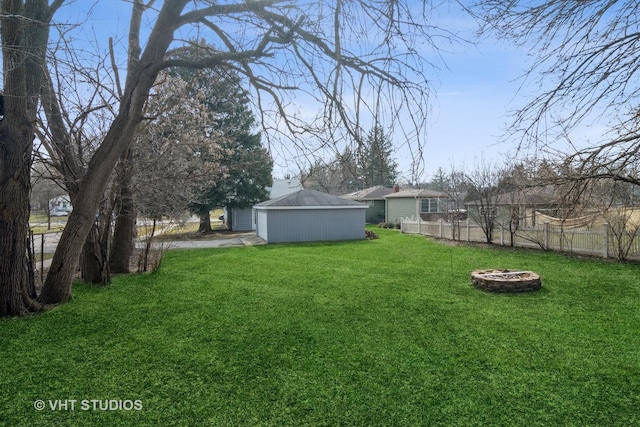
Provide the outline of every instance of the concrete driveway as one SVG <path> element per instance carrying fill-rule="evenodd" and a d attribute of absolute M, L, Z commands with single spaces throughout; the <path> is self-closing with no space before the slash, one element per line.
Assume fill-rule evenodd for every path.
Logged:
<path fill-rule="evenodd" d="M 224 232 L 222 233 L 214 233 L 202 236 L 195 239 L 185 240 L 165 241 L 161 243 L 156 240 L 154 246 L 162 245 L 165 249 L 213 248 L 250 246 L 266 244 L 267 242 L 257 236 L 255 232 Z M 54 253 L 61 233 L 48 233 L 50 234 L 34 236 L 35 252 L 39 254 L 44 247 L 44 254 L 49 254 Z M 139 248 L 144 248 L 144 242 L 137 241 L 136 246 Z M 41 245 L 41 238 L 44 242 L 44 246 Z"/>
<path fill-rule="evenodd" d="M 196 239 L 186 240 L 165 241 L 163 242 L 154 241 L 153 247 L 158 248 L 162 247 L 164 250 L 181 249 L 210 248 L 236 247 L 262 245 L 268 242 L 256 236 L 256 232 L 225 232 L 223 233 L 214 233 L 200 237 Z M 54 253 L 61 233 L 52 233 L 45 236 L 44 244 L 45 254 L 50 254 Z M 37 263 L 37 268 L 48 268 L 52 262 L 50 258 Z M 35 247 L 35 253 L 40 255 L 41 244 L 38 236 L 36 236 Z M 136 247 L 143 250 L 145 243 L 141 241 L 136 241 Z"/>
<path fill-rule="evenodd" d="M 167 241 L 163 242 L 164 249 L 182 249 L 205 248 L 212 248 L 235 247 L 262 245 L 267 243 L 266 241 L 257 236 L 255 232 L 226 232 L 222 233 L 214 233 L 200 237 L 196 239 Z"/>

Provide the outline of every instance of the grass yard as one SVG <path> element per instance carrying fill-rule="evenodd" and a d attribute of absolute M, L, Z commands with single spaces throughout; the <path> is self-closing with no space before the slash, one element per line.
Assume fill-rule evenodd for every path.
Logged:
<path fill-rule="evenodd" d="M 557 254 L 450 246 L 394 231 L 376 229 L 381 239 L 370 241 L 267 246 L 168 252 L 160 273 L 117 278 L 105 289 L 76 284 L 73 302 L 33 318 L 0 320 L 2 373 L 0 377 L 0 426 L 92 425 L 261 426 L 544 426 L 640 426 L 640 266 L 599 261 L 572 259 Z M 531 269 L 542 275 L 543 289 L 535 293 L 514 295 L 484 293 L 470 287 L 469 271 L 481 268 Z M 67 400 L 65 410 L 56 400 Z M 35 410 L 41 398 L 44 410 Z"/>
<path fill-rule="evenodd" d="M 52 223 L 51 227 L 50 228 L 46 225 L 42 225 L 32 226 L 30 228 L 33 233 L 37 235 L 42 234 L 55 233 L 63 231 L 66 224 L 57 223 Z"/>

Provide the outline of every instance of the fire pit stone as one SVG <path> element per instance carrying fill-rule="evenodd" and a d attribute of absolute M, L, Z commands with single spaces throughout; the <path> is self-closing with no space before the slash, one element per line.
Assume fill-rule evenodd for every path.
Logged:
<path fill-rule="evenodd" d="M 471 280 L 473 286 L 484 291 L 508 293 L 533 291 L 541 289 L 541 283 L 540 276 L 536 273 L 528 271 L 501 269 L 486 269 L 484 270 L 476 270 L 471 273 Z"/>

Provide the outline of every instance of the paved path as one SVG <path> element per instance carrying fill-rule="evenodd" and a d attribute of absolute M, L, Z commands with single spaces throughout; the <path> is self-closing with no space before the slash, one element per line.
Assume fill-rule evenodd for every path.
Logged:
<path fill-rule="evenodd" d="M 42 252 L 46 254 L 50 253 L 54 253 L 57 246 L 59 240 L 63 232 L 49 232 L 51 233 L 38 234 L 34 235 L 34 251 L 38 254 Z M 44 249 L 44 251 L 41 250 Z"/>
<path fill-rule="evenodd" d="M 190 240 L 163 241 L 163 246 L 167 249 L 211 248 L 231 247 L 240 246 L 250 246 L 266 244 L 266 241 L 256 236 L 255 232 L 226 232 L 222 233 L 215 233 Z M 42 238 L 44 241 L 44 254 L 50 254 L 54 253 L 62 232 L 34 236 L 35 252 L 39 254 L 42 247 Z M 137 247 L 144 248 L 144 242 L 138 240 Z M 154 246 L 160 243 L 156 240 Z"/>
<path fill-rule="evenodd" d="M 167 249 L 181 249 L 204 248 L 240 247 L 241 246 L 252 246 L 266 244 L 266 241 L 257 236 L 255 232 L 245 232 L 241 233 L 230 233 L 212 234 L 201 238 L 190 240 L 183 240 L 163 242 L 164 247 Z M 145 245 L 142 241 L 139 245 Z"/>
<path fill-rule="evenodd" d="M 215 233 L 192 240 L 169 241 L 161 242 L 155 242 L 153 246 L 158 247 L 161 243 L 163 248 L 168 250 L 177 249 L 214 248 L 251 246 L 267 244 L 266 241 L 257 236 L 255 232 L 239 232 L 237 233 Z M 48 268 L 51 263 L 51 259 L 47 259 L 42 263 L 38 262 L 36 268 Z M 54 244 L 48 243 L 53 246 L 46 246 L 45 253 L 51 253 L 55 252 L 56 239 Z M 135 244 L 139 248 L 144 248 L 144 242 L 139 241 Z M 36 241 L 36 253 L 39 253 L 40 244 Z M 59 239 L 59 232 L 57 237 Z"/>

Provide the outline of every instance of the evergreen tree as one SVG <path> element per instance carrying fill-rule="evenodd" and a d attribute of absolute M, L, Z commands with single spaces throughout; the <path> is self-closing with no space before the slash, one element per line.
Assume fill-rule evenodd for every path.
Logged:
<path fill-rule="evenodd" d="M 362 183 L 364 188 L 380 185 L 390 187 L 395 183 L 398 175 L 398 165 L 392 157 L 393 147 L 392 143 L 380 125 L 376 124 L 367 135 L 361 148 L 361 152 L 359 160 L 362 177 Z"/>
<path fill-rule="evenodd" d="M 216 174 L 208 177 L 205 185 L 197 191 L 198 195 L 188 207 L 201 218 L 200 232 L 211 231 L 209 215 L 211 209 L 222 206 L 243 208 L 268 199 L 266 187 L 272 185 L 272 176 L 273 162 L 267 150 L 262 146 L 260 134 L 254 132 L 256 125 L 254 116 L 249 106 L 250 102 L 248 95 L 242 88 L 241 80 L 237 73 L 223 65 L 216 68 L 207 70 L 177 69 L 173 71 L 190 83 L 192 93 L 205 92 L 205 109 L 211 113 L 213 120 L 210 131 L 212 138 L 216 138 L 216 143 L 222 148 L 218 153 L 221 157 L 217 160 L 221 166 Z M 175 56 L 197 57 L 200 50 L 213 49 L 201 43 L 197 48 L 186 49 L 178 52 Z"/>
<path fill-rule="evenodd" d="M 327 163 L 316 161 L 303 176 L 305 187 L 327 192 L 333 194 L 343 194 L 379 185 L 389 187 L 395 185 L 398 175 L 398 165 L 392 157 L 393 145 L 381 126 L 376 125 L 359 144 L 359 151 L 354 151 L 347 147 L 343 151 L 336 154 L 334 159 Z"/>
<path fill-rule="evenodd" d="M 436 171 L 432 179 L 428 184 L 428 188 L 437 191 L 443 192 L 447 192 L 448 188 L 448 183 L 449 179 L 446 173 L 441 166 Z"/>

